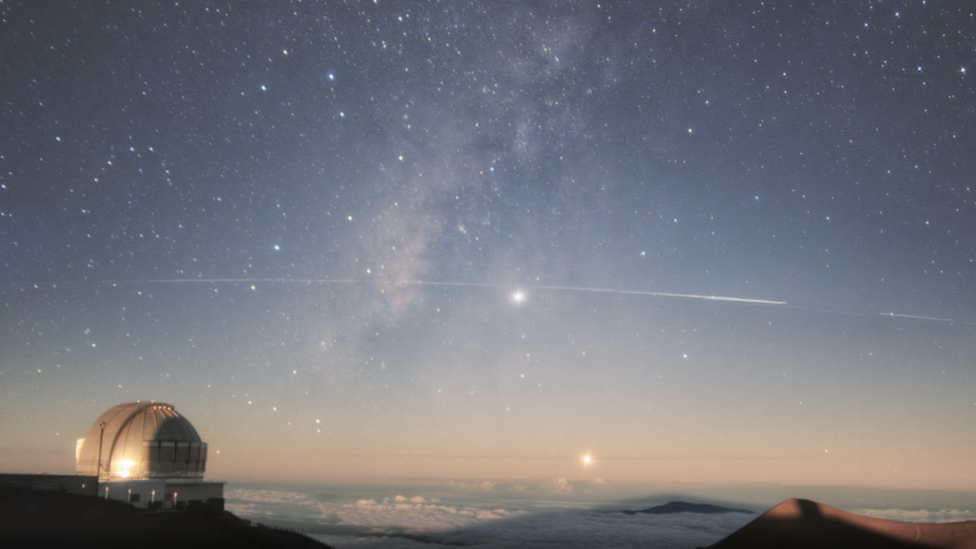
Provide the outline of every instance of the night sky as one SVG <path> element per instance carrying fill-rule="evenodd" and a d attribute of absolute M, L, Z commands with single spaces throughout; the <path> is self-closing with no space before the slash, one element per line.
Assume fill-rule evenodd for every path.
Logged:
<path fill-rule="evenodd" d="M 517 478 L 678 482 L 774 482 L 976 488 L 976 122 L 976 9 L 964 1 L 749 2 L 379 2 L 0 2 L 0 470 L 72 472 L 76 439 L 111 405 L 142 399 L 168 402 L 187 417 L 210 445 L 210 477 L 320 481 L 398 477 Z"/>

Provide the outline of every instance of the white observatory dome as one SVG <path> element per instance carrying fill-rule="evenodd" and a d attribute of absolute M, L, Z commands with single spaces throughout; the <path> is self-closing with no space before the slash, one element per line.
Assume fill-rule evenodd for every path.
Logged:
<path fill-rule="evenodd" d="M 84 475 L 97 475 L 103 479 L 143 479 L 185 477 L 198 478 L 203 477 L 207 455 L 207 444 L 202 442 L 195 428 L 169 404 L 148 402 L 121 404 L 113 407 L 104 413 L 93 423 L 86 436 L 78 441 L 76 456 L 78 473 Z"/>

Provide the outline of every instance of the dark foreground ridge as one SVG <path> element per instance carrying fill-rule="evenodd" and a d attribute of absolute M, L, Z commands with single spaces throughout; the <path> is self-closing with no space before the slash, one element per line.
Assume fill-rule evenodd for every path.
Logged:
<path fill-rule="evenodd" d="M 672 501 L 665 504 L 641 510 L 624 510 L 623 513 L 628 515 L 643 514 L 649 514 L 656 515 L 680 513 L 717 514 L 730 513 L 755 514 L 752 511 L 741 509 L 728 508 L 710 504 L 705 504 L 691 503 L 679 501 Z"/>
<path fill-rule="evenodd" d="M 0 547 L 157 548 L 217 547 L 301 549 L 329 549 L 328 545 L 299 533 L 252 524 L 228 512 L 200 506 L 167 511 L 148 512 L 120 502 L 80 495 L 0 486 Z"/>
<path fill-rule="evenodd" d="M 708 549 L 777 549 L 782 548 L 805 549 L 976 549 L 976 521 L 936 524 L 898 522 L 858 515 L 806 500 L 789 499 L 779 504 Z"/>

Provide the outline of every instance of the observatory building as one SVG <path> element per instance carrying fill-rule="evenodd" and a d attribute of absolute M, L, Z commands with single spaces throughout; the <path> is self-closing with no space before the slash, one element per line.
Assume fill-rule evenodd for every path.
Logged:
<path fill-rule="evenodd" d="M 101 415 L 93 424 L 84 438 L 78 440 L 76 450 L 76 465 L 78 474 L 98 477 L 98 496 L 127 502 L 139 507 L 165 509 L 201 503 L 223 506 L 223 483 L 203 481 L 207 458 L 207 444 L 201 440 L 195 428 L 169 404 L 150 402 L 137 402 L 114 406 Z"/>

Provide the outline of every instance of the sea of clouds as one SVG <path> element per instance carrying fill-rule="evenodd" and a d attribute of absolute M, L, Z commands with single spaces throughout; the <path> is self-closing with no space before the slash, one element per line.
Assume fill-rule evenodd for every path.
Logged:
<path fill-rule="evenodd" d="M 654 547 L 693 548 L 713 543 L 755 517 L 742 514 L 704 515 L 685 513 L 671 515 L 623 514 L 623 510 L 646 508 L 665 501 L 652 501 L 609 503 L 561 478 L 548 483 L 508 484 L 489 482 L 458 482 L 440 486 L 425 485 L 371 486 L 327 488 L 287 487 L 230 487 L 227 491 L 227 508 L 239 516 L 263 524 L 288 528 L 309 534 L 337 548 L 414 548 L 440 545 L 456 547 L 475 546 L 492 548 L 569 547 Z"/>
<path fill-rule="evenodd" d="M 855 509 L 851 511 L 859 514 L 893 521 L 927 523 L 939 523 L 969 521 L 976 521 L 976 504 L 970 509 L 940 509 L 936 510 L 914 509 Z"/>
<path fill-rule="evenodd" d="M 612 498 L 596 484 L 581 485 L 561 479 L 539 483 L 452 482 L 438 485 L 429 483 L 321 487 L 253 486 L 229 487 L 226 494 L 228 510 L 241 517 L 267 525 L 288 528 L 309 534 L 339 549 L 356 547 L 365 549 L 414 548 L 437 546 L 501 548 L 570 547 L 624 547 L 695 548 L 710 545 L 751 521 L 769 506 L 751 504 L 733 505 L 720 501 L 714 503 L 758 511 L 754 516 L 740 513 L 710 514 L 686 513 L 664 514 L 624 514 L 623 510 L 644 509 L 675 499 L 675 495 L 639 498 Z M 850 509 L 848 510 L 890 520 L 918 522 L 944 522 L 976 519 L 976 511 L 953 509 Z M 707 501 L 693 496 L 688 501 Z"/>

